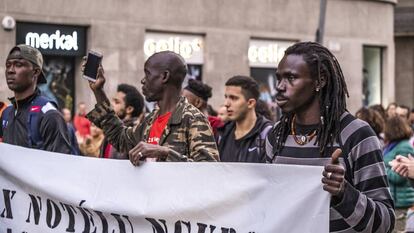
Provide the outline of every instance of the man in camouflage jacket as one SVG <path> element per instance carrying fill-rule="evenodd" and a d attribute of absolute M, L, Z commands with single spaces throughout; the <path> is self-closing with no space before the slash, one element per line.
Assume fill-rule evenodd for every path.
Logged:
<path fill-rule="evenodd" d="M 138 165 L 140 160 L 151 158 L 161 161 L 216 161 L 218 158 L 218 152 L 214 137 L 210 126 L 206 118 L 197 108 L 190 104 L 185 98 L 180 96 L 182 82 L 187 72 L 185 63 L 183 58 L 177 54 L 172 52 L 161 52 L 155 54 L 149 58 L 145 64 L 145 77 L 141 82 L 143 85 L 143 93 L 147 101 L 156 101 L 158 106 L 154 111 L 145 118 L 141 124 L 133 128 L 124 126 L 122 122 L 115 114 L 103 90 L 105 80 L 102 67 L 99 68 L 96 82 L 90 82 L 90 86 L 94 93 L 97 101 L 96 108 L 86 116 L 99 127 L 103 129 L 105 135 L 114 147 L 119 151 L 128 153 L 130 161 L 135 165 Z M 170 116 L 163 131 L 156 144 L 152 144 L 148 143 L 151 130 L 154 123 L 158 117 L 170 112 Z"/>

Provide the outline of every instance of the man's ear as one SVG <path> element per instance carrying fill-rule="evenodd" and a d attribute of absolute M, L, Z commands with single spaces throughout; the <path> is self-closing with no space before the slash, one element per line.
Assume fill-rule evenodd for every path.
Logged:
<path fill-rule="evenodd" d="M 130 106 L 128 106 L 128 108 L 127 106 L 125 110 L 126 112 L 126 113 L 130 115 L 130 113 L 131 115 L 134 110 L 134 107 Z"/>
<path fill-rule="evenodd" d="M 322 89 L 326 86 L 326 75 L 322 73 L 321 74 L 319 78 L 316 82 L 316 91 L 318 91 Z"/>
<path fill-rule="evenodd" d="M 257 101 L 255 99 L 251 98 L 247 101 L 248 107 L 249 108 L 253 108 L 254 109 L 256 105 Z"/>
<path fill-rule="evenodd" d="M 204 101 L 200 99 L 202 98 L 197 97 L 195 101 L 195 107 L 199 109 L 200 109 L 201 105 L 202 107 L 203 102 Z"/>
<path fill-rule="evenodd" d="M 163 73 L 163 75 L 162 79 L 163 83 L 167 83 L 168 82 L 171 75 L 170 71 L 169 70 L 165 70 Z"/>
<path fill-rule="evenodd" d="M 35 78 L 38 80 L 41 73 L 41 69 L 37 67 L 34 67 L 33 70 L 33 78 L 37 77 Z"/>

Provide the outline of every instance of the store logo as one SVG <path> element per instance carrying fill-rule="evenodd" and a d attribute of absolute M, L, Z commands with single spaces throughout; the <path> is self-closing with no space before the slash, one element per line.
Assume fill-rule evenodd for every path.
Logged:
<path fill-rule="evenodd" d="M 160 39 L 158 40 L 150 38 L 146 39 L 144 43 L 144 52 L 147 57 L 152 55 L 157 52 L 166 51 L 173 51 L 181 55 L 184 59 L 188 59 L 192 57 L 196 53 L 201 51 L 202 47 L 202 40 L 197 38 L 190 40 L 185 40 L 177 36 L 178 37 L 170 37 L 167 39 Z"/>
<path fill-rule="evenodd" d="M 70 35 L 61 34 L 60 30 L 56 30 L 54 34 L 49 35 L 46 33 L 39 34 L 35 32 L 29 32 L 26 34 L 25 41 L 26 44 L 36 48 L 48 49 L 65 50 L 69 51 L 72 50 L 78 51 L 78 33 L 75 31 Z"/>
<path fill-rule="evenodd" d="M 258 63 L 267 64 L 269 63 L 276 64 L 283 58 L 286 47 L 277 45 L 279 44 L 267 44 L 269 45 L 264 45 L 260 46 L 252 45 L 249 47 L 248 54 L 248 58 L 250 63 Z"/>

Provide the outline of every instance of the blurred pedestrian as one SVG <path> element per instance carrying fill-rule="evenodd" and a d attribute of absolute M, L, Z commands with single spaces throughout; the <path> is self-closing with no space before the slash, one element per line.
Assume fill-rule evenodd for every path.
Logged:
<path fill-rule="evenodd" d="M 222 122 L 226 123 L 229 119 L 228 118 L 227 110 L 226 106 L 222 105 L 221 105 L 218 110 L 218 116 Z"/>
<path fill-rule="evenodd" d="M 396 114 L 401 117 L 408 120 L 410 111 L 409 107 L 408 107 L 404 105 L 398 105 L 396 109 Z"/>
<path fill-rule="evenodd" d="M 90 129 L 90 134 L 86 136 L 80 145 L 80 148 L 82 155 L 86 156 L 95 157 L 99 157 L 100 151 L 101 146 L 104 139 L 104 135 L 102 130 L 97 127 L 93 124 L 91 124 Z"/>
<path fill-rule="evenodd" d="M 77 114 L 75 114 L 73 121 L 74 126 L 76 130 L 78 142 L 80 143 L 83 142 L 84 138 L 90 134 L 90 129 L 91 123 L 86 117 L 86 104 L 83 102 L 79 102 L 77 108 Z"/>
<path fill-rule="evenodd" d="M 414 190 L 406 176 L 402 176 L 394 171 L 393 170 L 390 162 L 395 160 L 399 156 L 403 156 L 406 158 L 410 155 L 414 155 L 414 150 L 408 141 L 412 135 L 412 131 L 406 120 L 399 116 L 395 116 L 387 119 L 385 126 L 385 139 L 386 145 L 384 149 L 384 159 L 388 180 L 390 184 L 390 190 L 395 204 L 396 210 L 397 220 L 404 219 L 407 213 L 412 211 L 407 211 L 414 203 Z"/>
<path fill-rule="evenodd" d="M 144 99 L 140 92 L 134 86 L 126 84 L 119 84 L 115 95 L 112 99 L 112 105 L 115 113 L 123 122 L 126 127 L 133 127 L 139 124 L 143 118 L 144 112 Z M 105 158 L 118 159 L 128 159 L 128 154 L 117 151 L 109 142 L 106 137 L 105 137 L 101 150 L 101 157 Z"/>
<path fill-rule="evenodd" d="M 214 116 L 210 116 L 208 113 L 208 100 L 212 95 L 212 88 L 208 85 L 198 80 L 190 79 L 187 86 L 182 90 L 182 96 L 186 97 L 190 104 L 194 105 L 197 108 L 206 116 L 213 131 L 214 136 L 218 141 L 218 128 L 222 127 L 225 124 L 218 117 Z"/>
<path fill-rule="evenodd" d="M 369 106 L 369 110 L 370 109 L 377 111 L 381 116 L 384 121 L 387 119 L 387 115 L 385 110 L 383 106 L 381 104 L 377 104 L 375 105 Z"/>
<path fill-rule="evenodd" d="M 241 162 L 262 163 L 266 163 L 265 138 L 272 126 L 272 122 L 264 117 L 256 114 L 256 104 L 260 94 L 258 84 L 253 78 L 245 76 L 234 76 L 225 82 L 225 103 L 229 120 L 225 125 L 219 139 L 219 148 L 220 160 L 224 162 Z"/>
<path fill-rule="evenodd" d="M 94 110 L 88 114 L 88 118 L 101 128 L 111 144 L 120 152 L 127 153 L 132 164 L 138 165 L 141 160 L 174 161 L 215 161 L 219 157 L 214 137 L 206 117 L 183 97 L 181 97 L 181 85 L 187 73 L 187 67 L 183 58 L 174 52 L 166 51 L 157 53 L 148 58 L 144 66 L 145 77 L 141 80 L 143 93 L 147 102 L 157 102 L 158 107 L 149 114 L 137 128 L 125 127 L 122 122 L 115 114 L 103 89 L 105 81 L 103 67 L 99 68 L 96 82 L 89 83 L 98 103 Z"/>
<path fill-rule="evenodd" d="M 409 118 L 409 123 L 412 129 L 414 130 L 414 108 L 412 108 L 410 112 L 409 116 L 408 120 Z"/>
<path fill-rule="evenodd" d="M 76 135 L 76 130 L 73 125 L 72 120 L 72 115 L 71 111 L 67 108 L 63 108 L 62 111 L 63 116 L 65 121 L 67 125 L 70 141 L 71 145 L 74 150 L 74 154 L 76 155 L 80 155 L 81 154 L 80 151 L 79 146 Z"/>
<path fill-rule="evenodd" d="M 391 103 L 387 106 L 386 110 L 387 118 L 390 118 L 396 115 L 396 113 L 397 115 L 396 110 L 398 106 L 396 103 Z"/>
<path fill-rule="evenodd" d="M 348 94 L 344 76 L 336 58 L 328 49 L 315 42 L 299 42 L 286 49 L 284 56 L 279 63 L 276 73 L 277 81 L 277 93 L 276 100 L 283 113 L 280 120 L 268 135 L 266 149 L 269 162 L 280 164 L 309 165 L 324 166 L 322 181 L 323 189 L 331 194 L 330 211 L 330 232 L 392 232 L 395 220 L 393 203 L 389 189 L 379 141 L 375 134 L 368 124 L 352 116 L 346 109 L 346 98 Z"/>
<path fill-rule="evenodd" d="M 25 147 L 69 154 L 73 153 L 70 143 L 67 127 L 62 115 L 57 109 L 57 104 L 42 95 L 37 87 L 38 84 L 47 83 L 42 69 L 43 63 L 43 58 L 40 51 L 30 46 L 21 44 L 14 47 L 9 52 L 6 60 L 5 75 L 8 88 L 15 94 L 11 100 L 12 104 L 3 111 L 1 119 L 2 125 L 0 129 L 0 138 L 6 143 Z"/>
<path fill-rule="evenodd" d="M 376 111 L 372 109 L 364 107 L 363 107 L 357 111 L 355 115 L 358 118 L 368 123 L 374 131 L 378 138 L 381 144 L 382 148 L 383 148 L 385 144 L 384 141 L 384 133 L 383 133 L 385 125 L 385 121 L 380 114 Z"/>

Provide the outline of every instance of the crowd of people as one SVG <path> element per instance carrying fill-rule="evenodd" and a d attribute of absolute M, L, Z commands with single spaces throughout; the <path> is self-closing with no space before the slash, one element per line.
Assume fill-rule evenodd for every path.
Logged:
<path fill-rule="evenodd" d="M 6 81 L 9 88 L 14 94 L 9 105 L 0 102 L 1 123 L 0 137 L 3 142 L 31 148 L 63 153 L 110 159 L 126 159 L 136 166 L 145 161 L 150 162 L 195 162 L 208 161 L 289 164 L 325 166 L 321 178 L 324 189 L 332 195 L 330 207 L 330 232 L 392 232 L 395 224 L 395 210 L 398 218 L 407 218 L 407 232 L 414 231 L 414 190 L 411 182 L 414 177 L 414 154 L 412 133 L 414 125 L 414 112 L 407 107 L 393 103 L 385 110 L 380 104 L 360 109 L 354 116 L 346 110 L 346 100 L 348 93 L 341 67 L 333 54 L 320 44 L 312 42 L 300 42 L 288 48 L 278 66 L 276 74 L 277 83 L 275 100 L 282 114 L 278 120 L 268 106 L 269 98 L 261 94 L 257 81 L 250 76 L 236 75 L 226 80 L 223 104 L 216 110 L 207 102 L 213 95 L 212 87 L 198 80 L 189 80 L 186 86 L 182 87 L 187 71 L 186 61 L 179 55 L 170 51 L 156 53 L 147 59 L 144 65 L 145 76 L 141 81 L 142 93 L 133 85 L 120 83 L 110 99 L 104 91 L 105 78 L 104 67 L 100 65 L 95 82 L 88 81 L 96 100 L 95 108 L 88 112 L 85 103 L 79 103 L 73 118 L 69 109 L 60 109 L 58 105 L 41 94 L 37 85 L 45 82 L 42 55 L 38 50 L 26 45 L 18 45 L 11 49 L 6 60 Z M 156 107 L 150 112 L 144 102 L 155 102 Z"/>

